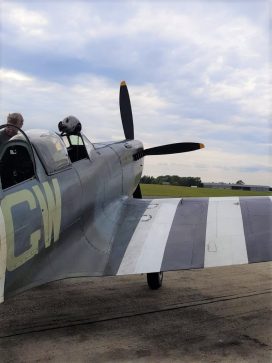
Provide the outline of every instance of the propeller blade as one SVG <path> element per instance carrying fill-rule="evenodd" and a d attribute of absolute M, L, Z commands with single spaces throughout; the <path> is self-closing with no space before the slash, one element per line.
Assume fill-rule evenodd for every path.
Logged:
<path fill-rule="evenodd" d="M 127 139 L 134 139 L 134 132 L 133 119 L 131 106 L 130 99 L 127 87 L 125 81 L 121 81 L 120 88 L 119 101 L 121 118 L 123 126 L 125 137 Z"/>
<path fill-rule="evenodd" d="M 147 149 L 144 150 L 144 156 L 149 155 L 158 155 L 167 154 L 180 153 L 192 151 L 200 149 L 205 147 L 204 144 L 198 143 L 185 142 L 181 143 L 177 143 L 165 145 L 160 146 Z"/>

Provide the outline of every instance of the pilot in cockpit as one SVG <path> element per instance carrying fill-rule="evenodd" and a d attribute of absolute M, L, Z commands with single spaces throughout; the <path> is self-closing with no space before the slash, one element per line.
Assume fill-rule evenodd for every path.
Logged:
<path fill-rule="evenodd" d="M 0 146 L 7 142 L 10 138 L 14 136 L 18 133 L 18 129 L 15 129 L 17 128 L 10 126 L 8 126 L 1 130 L 0 131 Z M 19 113 L 12 113 L 7 116 L 7 124 L 9 125 L 13 125 L 19 128 L 22 128 L 24 121 L 23 116 Z"/>

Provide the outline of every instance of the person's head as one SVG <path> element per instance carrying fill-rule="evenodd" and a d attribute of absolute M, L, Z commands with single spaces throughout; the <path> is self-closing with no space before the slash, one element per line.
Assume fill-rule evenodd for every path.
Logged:
<path fill-rule="evenodd" d="M 8 115 L 7 120 L 7 124 L 16 126 L 20 128 L 23 126 L 24 121 L 23 116 L 19 113 L 12 113 Z M 15 127 L 9 126 L 8 125 L 5 129 L 6 133 L 11 137 L 16 135 L 18 132 L 18 131 Z"/>

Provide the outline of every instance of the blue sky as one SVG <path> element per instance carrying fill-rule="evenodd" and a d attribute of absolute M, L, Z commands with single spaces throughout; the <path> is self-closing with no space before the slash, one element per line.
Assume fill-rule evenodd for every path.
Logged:
<path fill-rule="evenodd" d="M 181 176 L 200 176 L 203 181 L 216 181 L 235 182 L 240 179 L 252 184 L 272 185 L 271 150 L 271 83 L 269 65 L 271 58 L 271 28 L 271 4 L 267 1 L 142 1 L 31 1 L 1 1 L 1 84 L 0 113 L 3 124 L 9 112 L 22 112 L 25 119 L 25 128 L 50 128 L 56 130 L 58 122 L 71 113 L 82 121 L 84 131 L 91 141 L 120 140 L 123 136 L 118 104 L 119 82 L 124 79 L 128 84 L 134 116 L 135 137 L 143 141 L 145 148 L 173 142 L 190 141 L 202 142 L 206 145 L 206 149 L 186 154 L 145 158 L 145 175 L 177 174 Z"/>

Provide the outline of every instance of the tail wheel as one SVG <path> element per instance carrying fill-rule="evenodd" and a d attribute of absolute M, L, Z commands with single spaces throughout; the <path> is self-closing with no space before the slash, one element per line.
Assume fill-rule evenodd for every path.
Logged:
<path fill-rule="evenodd" d="M 154 290 L 158 289 L 162 286 L 163 276 L 163 272 L 158 272 L 156 273 L 147 273 L 147 282 L 150 289 Z"/>

